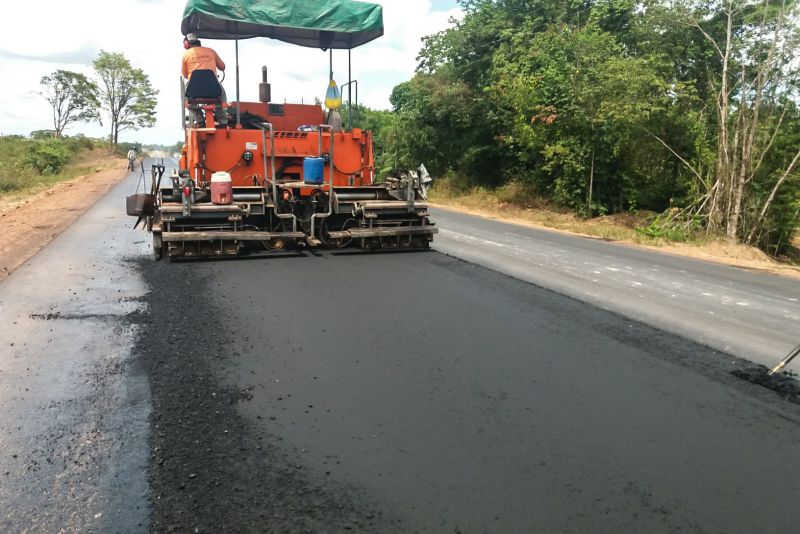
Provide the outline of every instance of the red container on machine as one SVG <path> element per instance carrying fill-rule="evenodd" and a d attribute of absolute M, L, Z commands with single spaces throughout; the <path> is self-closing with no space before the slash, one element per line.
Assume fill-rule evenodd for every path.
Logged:
<path fill-rule="evenodd" d="M 212 174 L 211 181 L 211 200 L 213 204 L 224 205 L 232 204 L 232 183 L 230 174 L 226 172 L 216 172 Z"/>

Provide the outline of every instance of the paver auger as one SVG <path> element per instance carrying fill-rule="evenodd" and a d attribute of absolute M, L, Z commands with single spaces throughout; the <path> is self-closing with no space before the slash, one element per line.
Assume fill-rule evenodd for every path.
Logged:
<path fill-rule="evenodd" d="M 194 71 L 187 88 L 182 87 L 185 140 L 178 169 L 150 192 L 150 202 L 139 202 L 145 211 L 129 210 L 132 215 L 144 216 L 152 233 L 156 257 L 231 255 L 247 250 L 282 250 L 295 247 L 354 246 L 366 250 L 393 248 L 427 248 L 437 229 L 428 219 L 426 187 L 430 179 L 423 167 L 376 184 L 372 133 L 358 127 L 358 81 L 350 79 L 350 50 L 383 35 L 382 7 L 378 5 L 348 0 L 224 0 L 189 0 L 184 12 L 181 33 L 208 39 L 236 40 L 236 101 L 221 102 L 219 85 L 212 71 Z M 333 50 L 348 50 L 348 81 L 339 88 L 332 82 L 335 95 L 347 88 L 348 104 L 344 121 L 337 111 L 324 111 L 321 105 L 273 103 L 265 66 L 262 71 L 258 102 L 241 102 L 239 92 L 239 39 L 267 37 L 302 46 L 319 48 L 331 54 L 331 82 Z"/>

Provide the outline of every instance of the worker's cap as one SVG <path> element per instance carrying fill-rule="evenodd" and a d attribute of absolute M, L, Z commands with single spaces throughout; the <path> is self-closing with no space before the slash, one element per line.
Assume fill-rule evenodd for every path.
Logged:
<path fill-rule="evenodd" d="M 196 34 L 194 33 L 190 33 L 186 35 L 186 39 L 191 42 L 199 40 Z"/>

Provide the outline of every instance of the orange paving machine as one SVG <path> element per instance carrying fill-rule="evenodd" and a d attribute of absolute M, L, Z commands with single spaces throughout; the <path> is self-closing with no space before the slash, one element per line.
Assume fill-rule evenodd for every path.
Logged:
<path fill-rule="evenodd" d="M 429 220 L 427 208 L 427 185 L 430 179 L 423 167 L 376 183 L 372 132 L 358 128 L 357 81 L 350 79 L 339 88 L 332 80 L 333 50 L 348 50 L 348 76 L 352 49 L 383 35 L 382 7 L 378 5 L 348 0 L 190 0 L 185 9 L 181 33 L 194 33 L 198 39 L 230 39 L 236 42 L 236 101 L 224 103 L 220 85 L 212 71 L 195 71 L 186 87 L 182 86 L 185 142 L 177 168 L 162 188 L 160 177 L 151 190 L 150 212 L 143 214 L 152 232 L 156 257 L 232 255 L 245 251 L 282 250 L 301 247 L 358 247 L 365 250 L 396 248 L 426 249 L 437 229 Z M 327 111 L 317 105 L 272 102 L 266 67 L 262 68 L 258 102 L 239 101 L 239 40 L 261 36 L 329 51 L 331 66 Z M 344 121 L 337 110 L 346 87 L 348 97 Z M 355 88 L 356 103 L 350 99 Z"/>

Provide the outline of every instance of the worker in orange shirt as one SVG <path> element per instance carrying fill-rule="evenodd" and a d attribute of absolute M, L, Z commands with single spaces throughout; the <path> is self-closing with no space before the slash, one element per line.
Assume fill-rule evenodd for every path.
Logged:
<path fill-rule="evenodd" d="M 182 58 L 182 67 L 181 72 L 184 78 L 190 81 L 193 73 L 199 70 L 207 70 L 212 72 L 216 78 L 217 73 L 217 69 L 224 72 L 226 67 L 224 63 L 216 52 L 212 49 L 202 45 L 196 34 L 190 33 L 184 37 L 184 48 L 186 48 Z M 228 101 L 223 87 L 219 84 L 221 91 L 219 98 L 223 103 Z M 223 124 L 228 121 L 224 118 L 226 113 L 218 113 L 219 122 Z"/>

